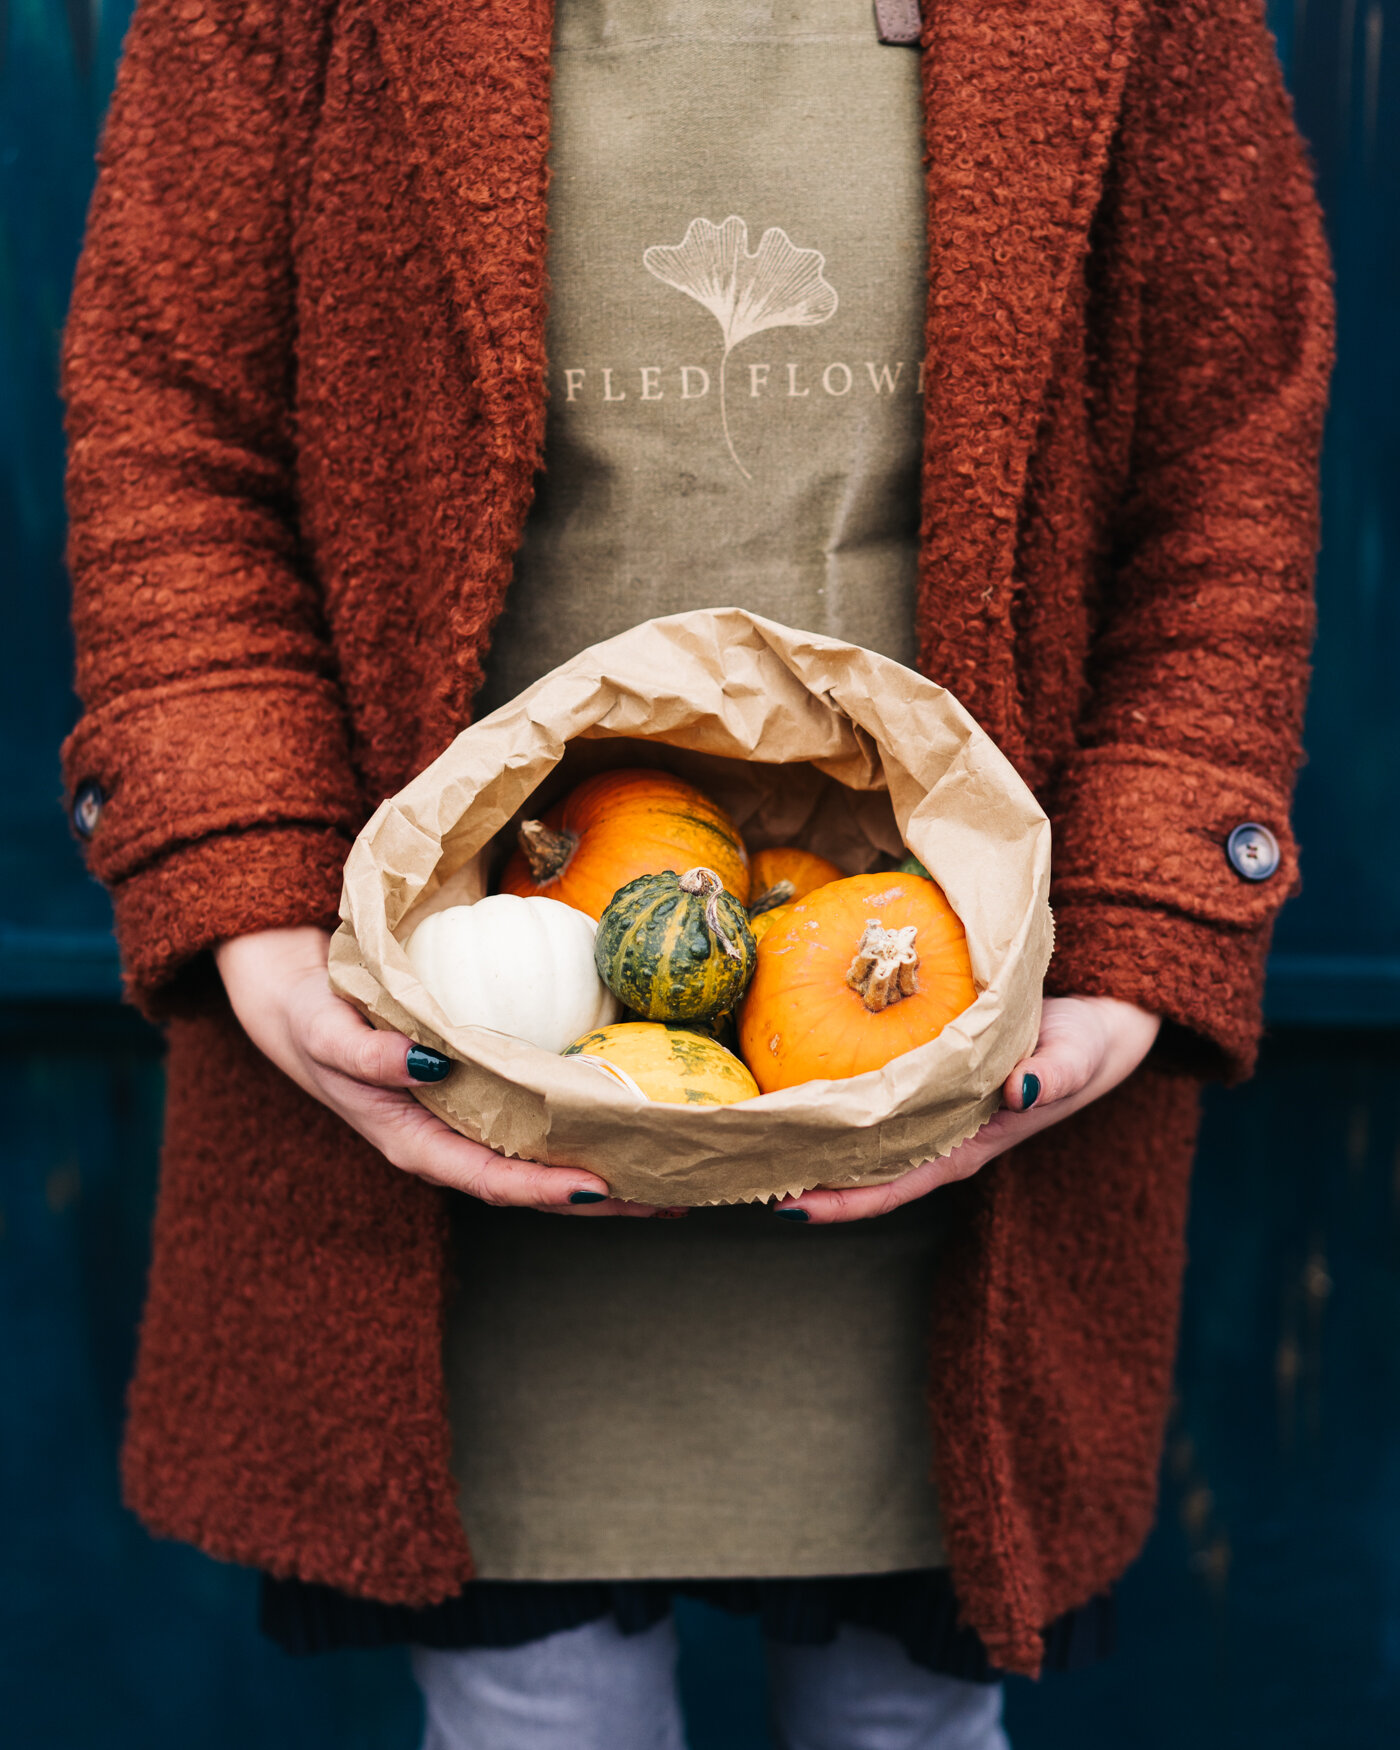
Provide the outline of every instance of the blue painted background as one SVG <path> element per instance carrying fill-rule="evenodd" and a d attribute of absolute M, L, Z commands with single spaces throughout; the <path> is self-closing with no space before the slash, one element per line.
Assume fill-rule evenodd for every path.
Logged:
<path fill-rule="evenodd" d="M 1287 0 L 1270 11 L 1303 129 L 1312 143 L 1339 269 L 1340 355 L 1326 457 L 1320 641 L 1298 813 L 1307 889 L 1284 916 L 1270 979 L 1271 1036 L 1255 1083 L 1210 1099 L 1195 1196 L 1177 1404 L 1164 1467 L 1162 1517 L 1145 1556 L 1125 1582 L 1120 1656 L 1087 1676 L 1013 1687 L 1009 1705 L 1017 1750 L 1255 1746 L 1326 1750 L 1391 1743 L 1400 1733 L 1400 823 L 1394 775 L 1400 771 L 1400 610 L 1394 585 L 1400 442 L 1400 349 L 1395 334 L 1400 11 L 1381 0 Z M 256 1636 L 251 1576 L 147 1538 L 117 1503 L 114 1454 L 144 1269 L 161 1105 L 158 1041 L 117 1004 L 105 899 L 81 872 L 58 809 L 57 743 L 73 719 L 61 543 L 61 438 L 54 388 L 56 347 L 127 0 L 0 0 L 0 577 L 7 635 L 0 652 L 0 1588 L 0 1741 L 27 1750 L 411 1750 L 417 1706 L 400 1657 L 387 1653 L 290 1662 Z M 694 1607 L 684 1614 L 684 1679 L 693 1750 L 757 1750 L 763 1745 L 760 1654 L 748 1626 Z"/>

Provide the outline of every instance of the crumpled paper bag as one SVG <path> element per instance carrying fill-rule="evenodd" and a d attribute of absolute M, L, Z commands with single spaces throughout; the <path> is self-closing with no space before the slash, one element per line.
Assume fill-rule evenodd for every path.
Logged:
<path fill-rule="evenodd" d="M 340 927 L 331 944 L 331 985 L 369 1018 L 457 1060 L 445 1082 L 414 1091 L 449 1126 L 505 1155 L 593 1170 L 623 1199 L 672 1206 L 764 1200 L 814 1187 L 881 1184 L 973 1135 L 999 1105 L 999 1086 L 1038 1037 L 1042 982 L 1052 948 L 1049 822 L 1009 762 L 949 692 L 890 659 L 823 636 L 800 632 L 735 608 L 658 618 L 582 652 L 502 708 L 463 731 L 439 758 L 378 810 L 356 840 L 346 865 Z M 453 1026 L 419 981 L 401 945 L 427 912 L 482 897 L 509 850 L 521 817 L 537 815 L 590 772 L 616 765 L 660 766 L 700 785 L 734 816 L 751 850 L 795 842 L 832 859 L 849 874 L 892 865 L 911 848 L 943 888 L 966 929 L 978 999 L 933 1041 L 859 1077 L 805 1084 L 722 1108 L 646 1102 L 588 1065 L 484 1028 Z"/>

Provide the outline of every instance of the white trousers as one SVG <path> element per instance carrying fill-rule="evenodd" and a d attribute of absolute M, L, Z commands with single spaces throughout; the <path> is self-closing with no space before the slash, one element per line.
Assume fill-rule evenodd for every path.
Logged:
<path fill-rule="evenodd" d="M 423 1750 L 684 1750 L 684 1734 L 676 1688 L 677 1641 L 671 1618 L 640 1634 L 624 1636 L 609 1617 L 514 1648 L 447 1651 L 414 1648 L 413 1667 L 427 1706 Z M 1001 1686 L 975 1684 L 933 1674 L 912 1662 L 894 1639 L 859 1628 L 843 1627 L 831 1645 L 807 1647 L 768 1643 L 767 1654 L 774 1727 L 782 1750 L 1010 1750 L 1001 1725 Z"/>

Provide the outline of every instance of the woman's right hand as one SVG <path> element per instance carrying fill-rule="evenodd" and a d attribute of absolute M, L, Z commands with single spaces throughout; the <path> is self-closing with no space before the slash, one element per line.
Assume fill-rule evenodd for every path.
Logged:
<path fill-rule="evenodd" d="M 441 1080 L 450 1061 L 396 1033 L 376 1030 L 330 989 L 327 972 L 330 935 L 314 927 L 265 930 L 225 941 L 215 949 L 216 962 L 234 1014 L 254 1044 L 295 1083 L 342 1118 L 397 1168 L 495 1205 L 527 1207 L 560 1214 L 654 1216 L 656 1209 L 609 1198 L 606 1182 L 584 1170 L 509 1159 L 459 1135 L 432 1114 L 409 1092 L 414 1084 Z"/>

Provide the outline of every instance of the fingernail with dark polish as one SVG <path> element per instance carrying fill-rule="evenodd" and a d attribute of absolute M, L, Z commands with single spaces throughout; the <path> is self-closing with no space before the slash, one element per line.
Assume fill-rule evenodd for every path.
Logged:
<path fill-rule="evenodd" d="M 450 1058 L 436 1051 L 414 1044 L 407 1053 L 406 1068 L 409 1075 L 417 1081 L 433 1083 L 443 1080 L 449 1073 L 452 1066 Z"/>
<path fill-rule="evenodd" d="M 795 1222 L 807 1222 L 810 1218 L 808 1210 L 798 1207 L 792 1208 L 779 1208 L 774 1211 L 778 1218 Z"/>
<path fill-rule="evenodd" d="M 606 1200 L 606 1194 L 580 1190 L 571 1194 L 569 1200 L 572 1205 L 584 1205 L 597 1203 Z"/>
<path fill-rule="evenodd" d="M 1041 1081 L 1034 1073 L 1028 1073 L 1023 1076 L 1022 1088 L 1023 1110 L 1029 1110 L 1035 1103 L 1041 1093 Z"/>

